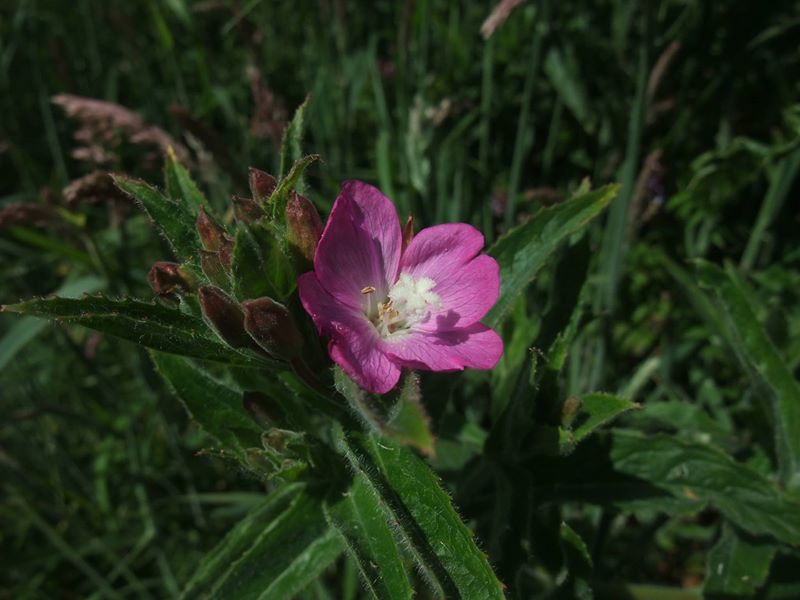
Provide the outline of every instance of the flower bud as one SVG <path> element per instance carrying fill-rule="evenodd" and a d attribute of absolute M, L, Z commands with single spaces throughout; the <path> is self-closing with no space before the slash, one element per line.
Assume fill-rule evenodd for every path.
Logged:
<path fill-rule="evenodd" d="M 253 200 L 260 204 L 265 203 L 273 192 L 277 185 L 275 178 L 267 173 L 256 168 L 250 167 L 249 172 L 249 184 Z"/>
<path fill-rule="evenodd" d="M 265 428 L 275 426 L 283 420 L 283 412 L 279 405 L 270 398 L 260 393 L 251 391 L 246 391 L 243 395 L 243 406 L 257 424 Z"/>
<path fill-rule="evenodd" d="M 179 264 L 165 261 L 159 261 L 152 266 L 148 274 L 148 281 L 154 293 L 160 296 L 166 296 L 177 290 L 186 291 L 191 290 L 193 279 L 190 274 Z"/>
<path fill-rule="evenodd" d="M 303 342 L 302 337 L 296 326 L 293 318 L 285 306 L 267 297 L 245 301 L 242 306 L 244 310 L 244 328 L 253 340 L 263 349 L 275 357 L 289 359 L 299 355 Z"/>
<path fill-rule="evenodd" d="M 226 270 L 230 271 L 232 264 L 234 248 L 234 242 L 226 238 L 223 241 L 218 253 L 219 258 L 221 263 Z"/>
<path fill-rule="evenodd" d="M 200 254 L 201 268 L 203 272 L 210 281 L 216 285 L 222 287 L 226 287 L 229 283 L 227 272 L 221 261 L 220 254 L 217 252 L 202 251 L 201 249 Z"/>
<path fill-rule="evenodd" d="M 220 250 L 225 240 L 224 231 L 207 213 L 204 207 L 201 207 L 196 220 L 196 226 L 203 249 L 207 251 L 216 252 Z"/>
<path fill-rule="evenodd" d="M 219 288 L 212 286 L 204 286 L 199 289 L 199 299 L 204 319 L 223 341 L 235 348 L 251 348 L 255 345 L 244 329 L 244 314 L 240 306 Z"/>
<path fill-rule="evenodd" d="M 581 401 L 577 398 L 573 397 L 569 397 L 563 403 L 561 411 L 561 422 L 563 427 L 570 427 L 581 407 Z"/>
<path fill-rule="evenodd" d="M 263 217 L 265 213 L 259 205 L 253 199 L 234 195 L 232 198 L 232 204 L 235 217 L 239 222 L 250 223 L 257 221 Z"/>
<path fill-rule="evenodd" d="M 291 246 L 295 248 L 300 255 L 310 262 L 313 262 L 316 246 L 323 229 L 320 218 L 313 204 L 306 198 L 292 191 L 286 207 L 285 213 L 287 228 L 287 237 Z"/>

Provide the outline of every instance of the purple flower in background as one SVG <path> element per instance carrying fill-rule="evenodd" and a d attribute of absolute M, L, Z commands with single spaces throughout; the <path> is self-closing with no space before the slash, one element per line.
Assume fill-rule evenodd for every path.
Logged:
<path fill-rule="evenodd" d="M 456 371 L 464 368 L 491 369 L 502 355 L 503 344 L 497 333 L 479 322 L 498 299 L 500 281 L 498 265 L 493 258 L 480 253 L 484 244 L 483 235 L 468 224 L 445 224 L 423 229 L 405 247 L 398 217 L 393 204 L 375 187 L 359 181 L 344 182 L 316 249 L 313 271 L 299 276 L 298 284 L 301 301 L 321 334 L 330 338 L 329 351 L 331 358 L 364 389 L 380 395 L 389 391 L 397 384 L 402 367 L 435 371 Z"/>

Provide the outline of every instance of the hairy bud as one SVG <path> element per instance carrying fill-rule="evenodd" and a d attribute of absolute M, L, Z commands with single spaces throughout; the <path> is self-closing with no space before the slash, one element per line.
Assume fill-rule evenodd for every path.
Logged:
<path fill-rule="evenodd" d="M 266 202 L 269 197 L 277 186 L 277 182 L 273 176 L 256 168 L 250 167 L 249 172 L 249 184 L 253 200 L 260 204 Z"/>
<path fill-rule="evenodd" d="M 242 304 L 244 311 L 244 328 L 250 336 L 259 346 L 270 354 L 279 358 L 290 359 L 299 355 L 303 342 L 302 337 L 296 326 L 293 318 L 285 306 L 267 297 L 246 301 Z"/>
<path fill-rule="evenodd" d="M 244 313 L 239 305 L 219 288 L 212 286 L 204 286 L 199 289 L 199 299 L 204 319 L 223 341 L 235 348 L 251 348 L 255 345 L 244 329 Z"/>
<path fill-rule="evenodd" d="M 260 206 L 251 198 L 246 198 L 239 196 L 232 196 L 232 203 L 234 214 L 237 220 L 244 223 L 252 223 L 260 219 L 264 216 L 264 212 Z"/>
<path fill-rule="evenodd" d="M 187 291 L 192 288 L 193 278 L 180 264 L 170 262 L 161 261 L 154 263 L 148 274 L 148 281 L 154 293 L 160 296 L 165 296 L 179 290 L 183 291 Z"/>
<path fill-rule="evenodd" d="M 196 220 L 196 226 L 203 249 L 207 251 L 218 252 L 225 241 L 224 231 L 207 213 L 203 207 L 201 207 Z"/>
<path fill-rule="evenodd" d="M 300 255 L 310 262 L 313 262 L 316 247 L 323 230 L 321 220 L 313 204 L 306 198 L 292 191 L 285 210 L 287 229 L 287 238 L 291 246 L 295 248 Z"/>

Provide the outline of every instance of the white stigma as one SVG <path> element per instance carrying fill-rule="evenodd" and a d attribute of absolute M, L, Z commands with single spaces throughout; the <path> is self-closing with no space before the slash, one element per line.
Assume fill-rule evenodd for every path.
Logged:
<path fill-rule="evenodd" d="M 396 333 L 404 332 L 427 318 L 432 307 L 441 307 L 440 297 L 432 291 L 436 284 L 433 280 L 427 277 L 414 278 L 403 272 L 388 294 L 388 298 L 377 305 L 377 311 L 370 311 L 370 318 L 380 334 L 384 338 Z"/>

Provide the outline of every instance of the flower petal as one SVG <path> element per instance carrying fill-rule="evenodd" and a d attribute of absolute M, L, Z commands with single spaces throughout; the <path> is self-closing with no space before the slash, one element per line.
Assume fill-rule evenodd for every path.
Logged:
<path fill-rule="evenodd" d="M 351 378 L 362 388 L 370 392 L 378 394 L 385 394 L 395 387 L 400 377 L 400 367 L 386 354 L 380 349 L 381 341 L 377 335 L 367 336 L 364 331 L 351 330 L 340 340 L 332 339 L 329 346 L 329 353 L 331 357 L 344 371 Z"/>
<path fill-rule="evenodd" d="M 397 277 L 401 250 L 402 239 L 399 221 L 394 206 L 379 190 L 363 182 L 349 181 L 343 184 L 340 194 L 333 207 L 317 247 L 314 260 L 314 269 L 323 287 L 339 301 L 353 307 L 365 309 L 369 299 L 360 291 L 371 286 L 380 298 L 384 298 Z"/>
<path fill-rule="evenodd" d="M 324 288 L 314 272 L 301 275 L 298 279 L 298 289 L 302 304 L 314 322 L 320 334 L 330 337 L 329 353 L 332 359 L 361 387 L 371 392 L 381 394 L 388 392 L 396 385 L 400 375 L 400 367 L 383 351 L 383 342 L 374 327 L 358 309 L 342 304 Z"/>
<path fill-rule="evenodd" d="M 404 367 L 437 371 L 448 371 L 461 370 L 466 367 L 481 369 L 491 369 L 496 365 L 503 352 L 503 342 L 499 335 L 491 329 L 479 323 L 475 323 L 469 327 L 447 331 L 427 332 L 416 331 L 395 340 L 387 340 L 385 345 L 387 353 Z"/>
<path fill-rule="evenodd" d="M 485 316 L 498 299 L 500 286 L 499 266 L 495 259 L 486 255 L 480 255 L 463 266 L 452 269 L 449 273 L 442 275 L 432 290 L 439 297 L 440 305 L 432 310 L 424 322 L 418 324 L 415 329 L 426 331 L 444 331 L 466 327 L 475 323 Z"/>
<path fill-rule="evenodd" d="M 428 277 L 437 282 L 444 279 L 454 269 L 466 264 L 480 252 L 484 244 L 483 235 L 473 226 L 461 223 L 438 225 L 421 230 L 412 240 L 403 254 L 400 265 L 401 270 L 415 278 Z"/>

